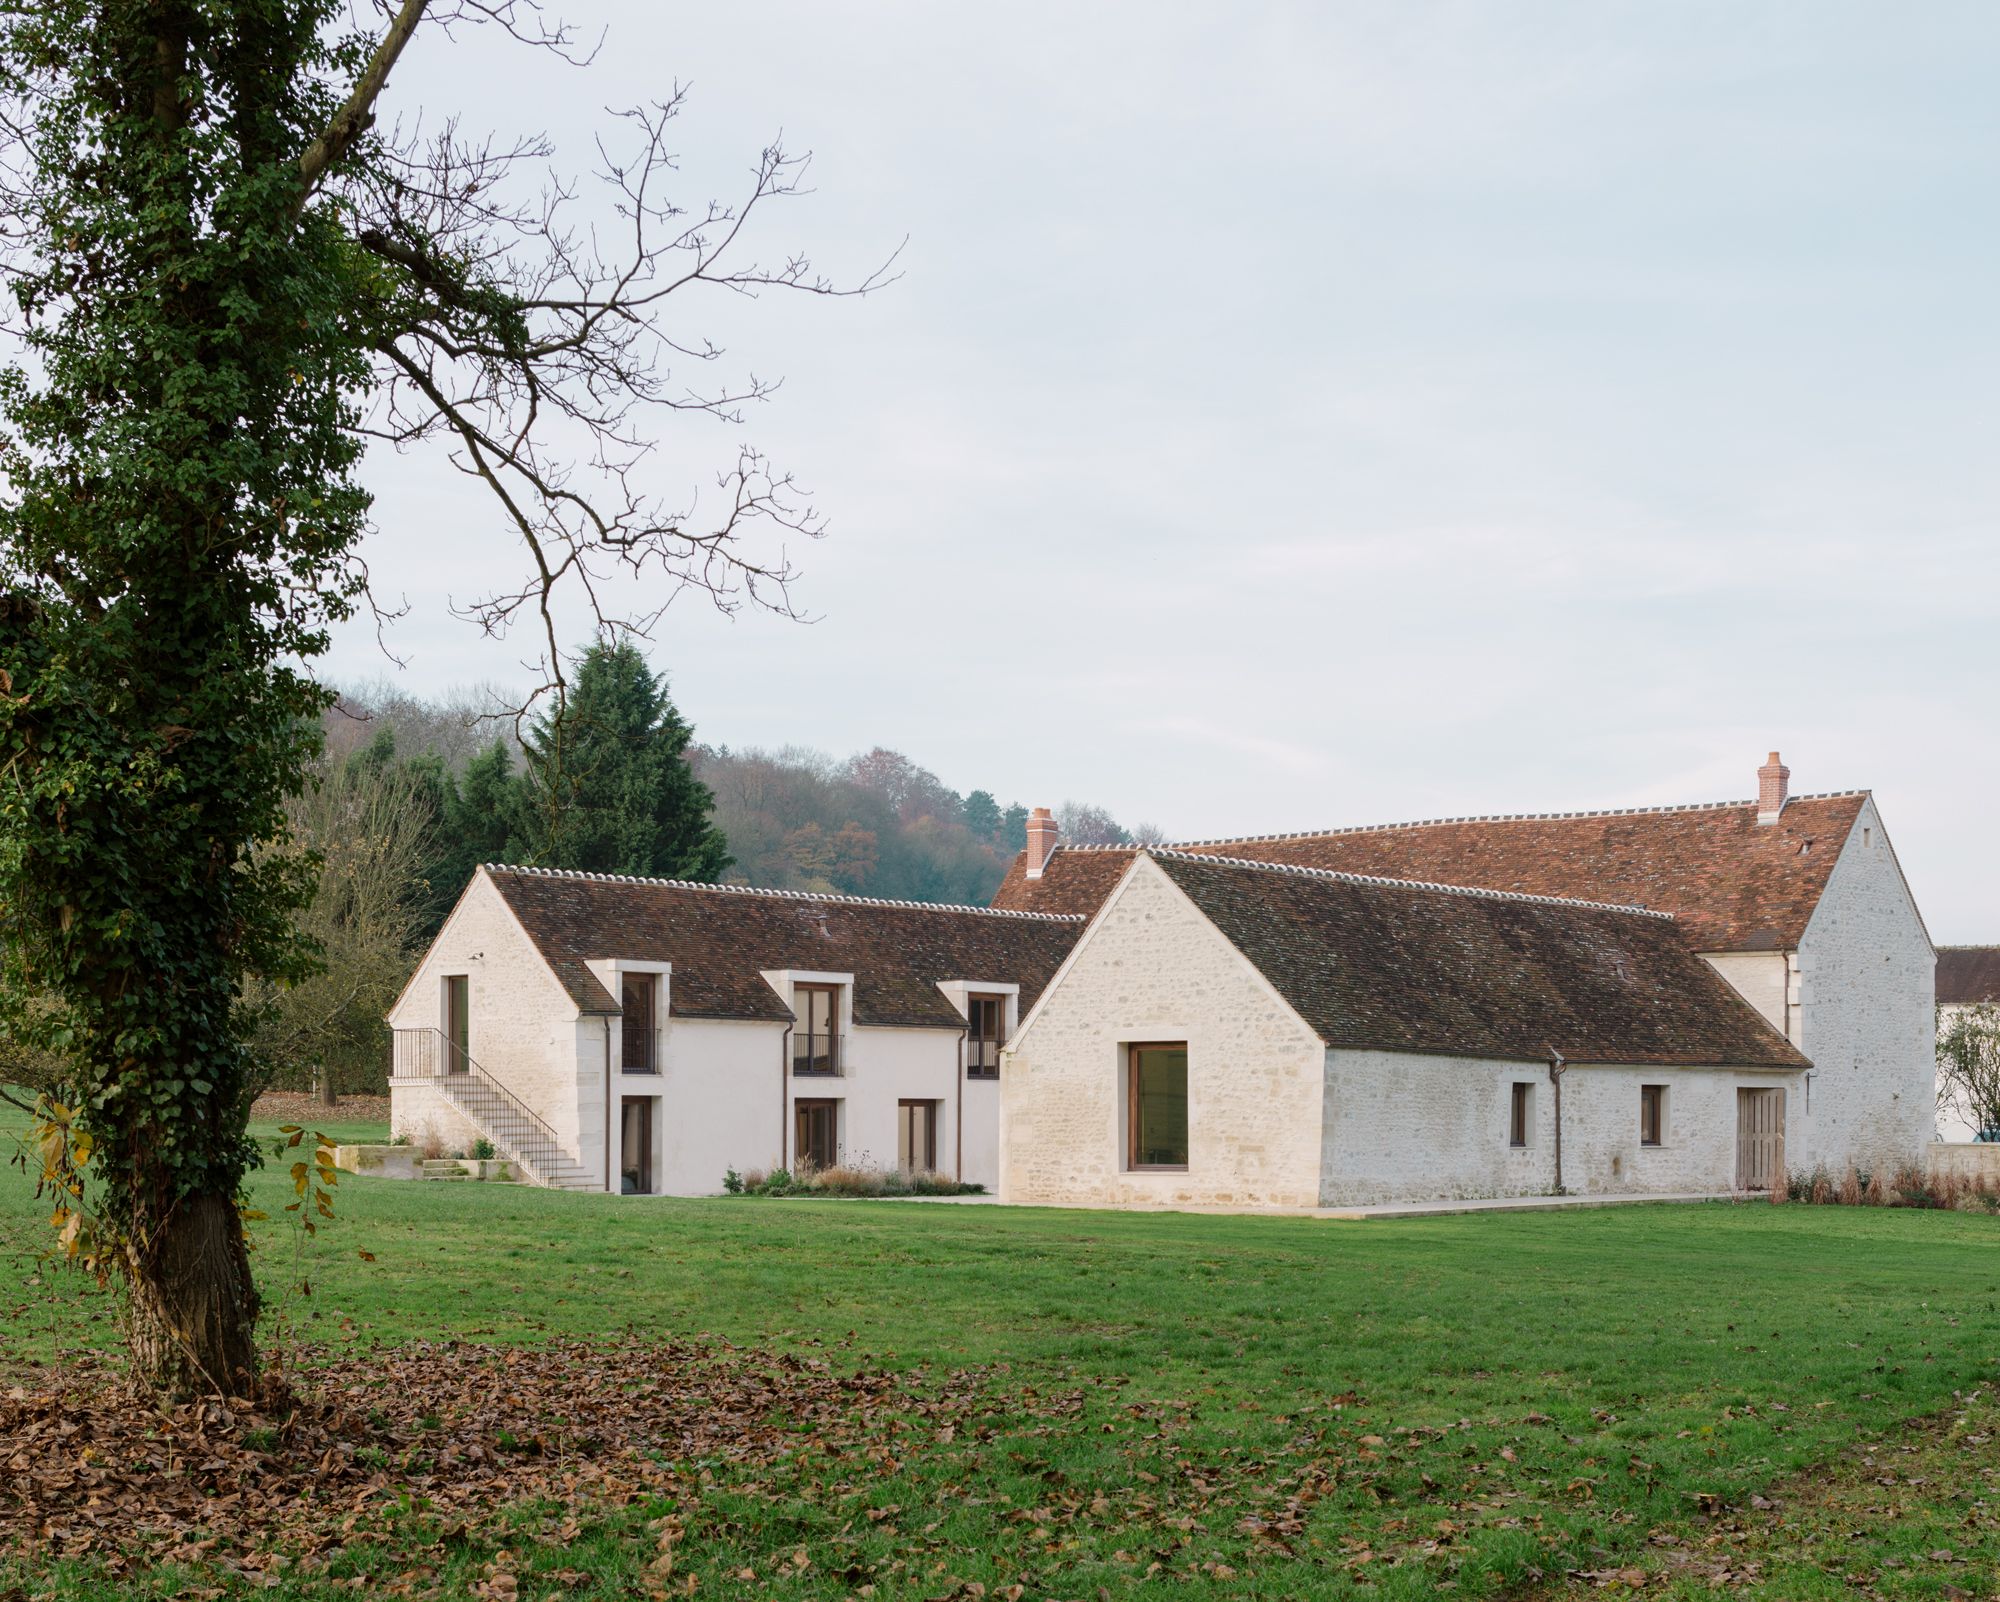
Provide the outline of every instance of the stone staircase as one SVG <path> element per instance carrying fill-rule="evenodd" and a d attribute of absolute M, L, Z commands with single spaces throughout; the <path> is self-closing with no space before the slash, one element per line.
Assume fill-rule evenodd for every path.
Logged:
<path fill-rule="evenodd" d="M 395 1030 L 394 1079 L 425 1082 L 456 1108 L 494 1147 L 497 1154 L 512 1161 L 526 1181 L 547 1188 L 593 1192 L 601 1187 L 570 1154 L 547 1124 L 435 1029 Z M 425 1162 L 423 1178 L 442 1181 L 471 1178 L 462 1169 L 454 1175 L 429 1172 L 433 1164 Z"/>

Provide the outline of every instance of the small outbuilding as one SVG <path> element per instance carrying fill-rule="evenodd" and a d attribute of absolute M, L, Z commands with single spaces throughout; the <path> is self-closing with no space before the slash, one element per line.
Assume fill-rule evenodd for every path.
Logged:
<path fill-rule="evenodd" d="M 1399 880 L 1169 849 L 1120 852 L 1116 879 L 1006 1052 L 1000 1111 L 1001 1197 L 1019 1202 L 1300 1207 L 1550 1194 L 1718 1193 L 1768 1189 L 1808 1125 L 1807 1057 L 1699 956 L 1672 915 L 1630 906 Z"/>

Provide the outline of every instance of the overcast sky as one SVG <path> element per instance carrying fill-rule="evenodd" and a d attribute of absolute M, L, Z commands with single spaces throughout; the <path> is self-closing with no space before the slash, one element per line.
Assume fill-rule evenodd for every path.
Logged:
<path fill-rule="evenodd" d="M 688 314 L 784 390 L 737 431 L 697 419 L 662 437 L 655 467 L 664 490 L 700 484 L 749 436 L 814 486 L 832 533 L 797 555 L 810 626 L 677 604 L 650 650 L 703 739 L 735 745 L 896 746 L 955 785 L 1033 804 L 1080 797 L 1187 837 L 1417 818 L 1748 797 L 1765 751 L 1782 748 L 1798 791 L 1873 787 L 1937 941 L 2000 940 L 1996 616 L 2000 601 L 2000 328 L 2000 6 L 1973 4 L 1440 3 L 694 6 L 577 1 L 566 15 L 610 38 L 595 67 L 569 72 L 499 41 L 420 39 L 390 85 L 394 108 L 555 138 L 560 166 L 587 169 L 605 110 L 693 86 L 679 141 L 687 200 L 733 195 L 773 134 L 815 154 L 815 196 L 772 213 L 756 242 L 858 277 L 907 234 L 903 281 L 867 301 L 773 300 Z M 392 634 L 399 674 L 359 626 L 340 636 L 327 672 L 427 692 L 478 681 L 525 683 L 530 640 L 486 641 L 446 609 L 522 562 L 490 507 L 433 460 L 377 462 L 376 583 L 413 609 Z"/>

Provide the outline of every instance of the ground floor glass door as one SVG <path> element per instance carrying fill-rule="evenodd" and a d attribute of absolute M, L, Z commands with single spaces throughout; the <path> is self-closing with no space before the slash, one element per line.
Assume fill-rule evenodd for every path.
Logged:
<path fill-rule="evenodd" d="M 1785 1092 L 1777 1087 L 1738 1090 L 1737 1189 L 1754 1192 L 1767 1191 L 1785 1175 L 1784 1144 Z"/>
<path fill-rule="evenodd" d="M 622 1098 L 620 1177 L 621 1194 L 652 1194 L 655 1098 L 643 1097 Z"/>
<path fill-rule="evenodd" d="M 838 1139 L 838 1099 L 800 1099 L 794 1102 L 794 1166 L 801 1171 L 824 1169 L 834 1166 L 839 1162 Z"/>
<path fill-rule="evenodd" d="M 933 1100 L 905 1100 L 899 1102 L 898 1166 L 904 1173 L 935 1172 L 937 1163 L 937 1143 L 938 1103 Z"/>

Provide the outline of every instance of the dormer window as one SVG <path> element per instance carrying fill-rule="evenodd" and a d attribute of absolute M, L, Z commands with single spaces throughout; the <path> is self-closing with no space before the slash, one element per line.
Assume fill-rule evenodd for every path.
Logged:
<path fill-rule="evenodd" d="M 655 1073 L 659 1071 L 657 1044 L 658 1034 L 657 1004 L 658 975 L 627 972 L 622 978 L 622 1041 L 621 1064 L 623 1071 L 629 1073 Z"/>
<path fill-rule="evenodd" d="M 794 1073 L 804 1075 L 837 1075 L 840 1071 L 839 1011 L 840 989 L 839 985 L 820 983 L 799 983 L 794 986 L 793 998 L 795 1022 L 793 1041 Z"/>
<path fill-rule="evenodd" d="M 999 1075 L 1001 1049 L 1005 1044 L 1007 997 L 1003 995 L 972 993 L 967 999 L 968 1024 L 966 1070 L 967 1078 L 996 1079 Z"/>

